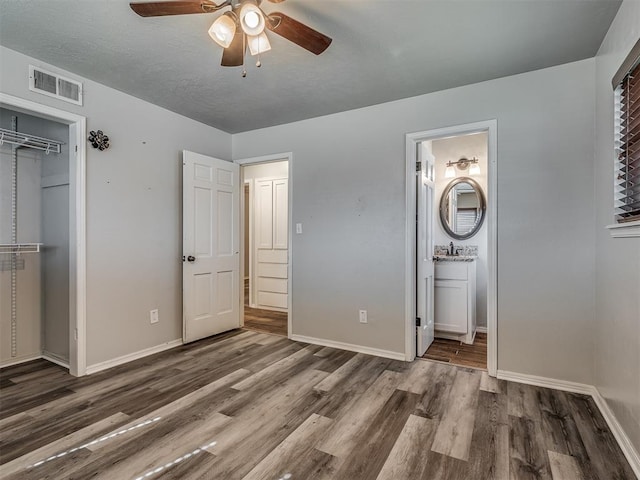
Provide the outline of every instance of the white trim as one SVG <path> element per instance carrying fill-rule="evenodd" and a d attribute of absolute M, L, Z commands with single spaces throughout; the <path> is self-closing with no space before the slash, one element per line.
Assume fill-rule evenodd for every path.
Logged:
<path fill-rule="evenodd" d="M 415 346 L 415 247 L 416 229 L 415 225 L 416 191 L 414 176 L 417 144 L 424 141 L 482 132 L 488 132 L 488 163 L 487 222 L 488 246 L 487 265 L 488 271 L 487 294 L 487 367 L 489 375 L 496 376 L 498 362 L 497 337 L 497 193 L 497 119 L 484 121 L 407 134 L 405 151 L 406 155 L 406 196 L 405 203 L 406 207 L 405 274 L 405 360 L 411 361 L 416 357 Z"/>
<path fill-rule="evenodd" d="M 249 165 L 263 163 L 268 163 L 280 161 L 285 160 L 291 160 L 293 156 L 292 152 L 284 152 L 284 153 L 264 155 L 262 156 L 239 159 L 234 160 L 233 162 L 240 165 Z"/>
<path fill-rule="evenodd" d="M 487 333 L 487 327 L 476 327 L 476 333 Z"/>
<path fill-rule="evenodd" d="M 15 357 L 5 360 L 0 362 L 0 368 L 4 368 L 24 363 L 42 358 L 42 354 L 34 354 L 30 355 L 27 355 Z"/>
<path fill-rule="evenodd" d="M 538 376 L 502 370 L 497 370 L 497 377 L 499 379 L 504 380 L 558 390 L 581 394 L 592 395 L 594 387 L 590 385 L 545 377 Z"/>
<path fill-rule="evenodd" d="M 65 360 L 50 352 L 43 351 L 41 357 L 42 358 L 50 362 L 58 365 L 67 369 L 69 369 L 69 365 L 68 361 Z"/>
<path fill-rule="evenodd" d="M 44 351 L 38 354 L 16 357 L 0 362 L 0 368 L 3 368 L 21 364 L 35 360 L 42 359 L 46 360 L 61 366 L 69 370 L 69 363 L 59 358 L 55 355 Z"/>
<path fill-rule="evenodd" d="M 86 368 L 86 374 L 92 374 L 123 364 L 157 353 L 161 352 L 183 345 L 183 340 L 180 338 L 156 346 L 145 349 L 106 361 L 91 365 Z"/>
<path fill-rule="evenodd" d="M 615 224 L 604 227 L 609 230 L 611 237 L 616 238 L 621 238 L 640 237 L 640 220 L 626 223 Z"/>
<path fill-rule="evenodd" d="M 396 352 L 369 347 L 342 342 L 299 335 L 290 335 L 290 339 L 294 341 L 318 345 L 350 351 L 392 359 L 396 360 L 405 361 L 405 353 L 401 352 Z"/>
<path fill-rule="evenodd" d="M 287 301 L 288 319 L 287 330 L 289 339 L 293 339 L 293 311 L 292 307 L 293 289 L 292 274 L 293 252 L 292 238 L 293 234 L 293 219 L 292 215 L 293 191 L 292 173 L 293 167 L 293 155 L 291 151 L 278 154 L 272 154 L 261 156 L 234 160 L 234 163 L 244 166 L 262 163 L 268 163 L 280 161 L 287 161 L 288 165 L 288 245 L 287 284 Z M 241 321 L 243 325 L 244 313 L 244 296 L 242 294 L 240 310 L 242 316 Z M 240 230 L 244 236 L 244 210 L 241 210 L 242 220 Z M 243 247 L 241 258 L 241 268 L 244 268 L 244 249 Z M 240 180 L 244 186 L 244 176 L 242 173 Z M 251 299 L 251 292 L 250 290 L 250 301 Z M 244 199 L 244 194 L 241 198 Z M 245 285 L 242 285 L 243 290 Z"/>
<path fill-rule="evenodd" d="M 75 247 L 75 267 L 71 274 L 75 281 L 75 286 L 70 295 L 76 304 L 70 306 L 75 308 L 75 315 L 70 315 L 69 333 L 70 337 L 69 368 L 71 375 L 80 376 L 86 374 L 86 139 L 86 117 L 75 114 L 0 92 L 0 106 L 5 106 L 69 125 L 70 139 L 70 164 L 75 152 L 75 176 L 73 188 L 75 189 L 75 211 L 71 212 L 75 218 L 75 225 L 70 225 L 71 238 L 74 243 L 70 245 L 72 252 Z M 77 152 L 71 151 L 71 147 L 77 146 Z"/>
<path fill-rule="evenodd" d="M 592 387 L 593 391 L 592 396 L 594 400 L 605 420 L 636 476 L 640 479 L 640 454 L 634 447 L 631 441 L 620 424 L 604 398 L 596 387 Z"/>
<path fill-rule="evenodd" d="M 640 479 L 640 454 L 636 450 L 631 441 L 620 424 L 604 398 L 596 387 L 591 385 L 555 379 L 550 378 L 507 371 L 498 370 L 497 377 L 499 379 L 559 390 L 591 396 L 596 404 L 623 453 L 630 465 L 636 476 Z"/>

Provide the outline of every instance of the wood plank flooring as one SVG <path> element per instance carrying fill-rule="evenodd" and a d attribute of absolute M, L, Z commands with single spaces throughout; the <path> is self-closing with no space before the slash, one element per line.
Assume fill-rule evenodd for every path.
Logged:
<path fill-rule="evenodd" d="M 449 363 L 466 367 L 470 367 L 483 369 L 487 368 L 487 333 L 476 333 L 475 339 L 473 345 L 468 345 L 456 340 L 451 340 L 437 337 L 421 358 Z"/>
<path fill-rule="evenodd" d="M 407 363 L 319 346 L 300 344 L 279 336 L 238 330 L 180 347 L 82 378 L 71 377 L 56 365 L 40 360 L 3 369 L 0 373 L 0 478 L 9 480 L 50 479 L 125 479 L 352 480 L 475 479 L 631 480 L 635 477 L 591 397 L 491 379 L 486 372 L 423 360 Z"/>
<path fill-rule="evenodd" d="M 244 285 L 244 328 L 260 332 L 274 334 L 284 336 L 288 336 L 288 313 L 278 311 L 259 309 L 250 307 L 249 296 L 249 280 L 245 278 Z"/>
<path fill-rule="evenodd" d="M 260 332 L 274 334 L 287 337 L 288 327 L 288 316 L 287 312 L 283 312 L 252 308 L 245 305 L 244 308 L 244 327 L 253 330 Z"/>

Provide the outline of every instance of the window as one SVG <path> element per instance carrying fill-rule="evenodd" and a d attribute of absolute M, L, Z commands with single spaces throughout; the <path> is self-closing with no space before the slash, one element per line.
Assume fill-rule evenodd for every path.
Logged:
<path fill-rule="evenodd" d="M 613 84 L 615 91 L 615 155 L 614 211 L 616 223 L 621 224 L 640 220 L 640 62 L 640 42 L 638 42 L 613 79 Z"/>

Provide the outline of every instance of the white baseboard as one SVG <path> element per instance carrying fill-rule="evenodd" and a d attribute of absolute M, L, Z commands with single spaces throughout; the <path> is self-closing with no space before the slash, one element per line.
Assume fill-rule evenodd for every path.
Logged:
<path fill-rule="evenodd" d="M 33 354 L 14 357 L 0 362 L 0 368 L 8 367 L 11 366 L 42 358 L 42 356 L 39 352 L 38 354 Z"/>
<path fill-rule="evenodd" d="M 0 368 L 2 368 L 20 364 L 39 359 L 44 359 L 53 363 L 61 366 L 69 370 L 69 363 L 56 355 L 49 352 L 43 351 L 42 353 L 16 357 L 0 362 Z"/>
<path fill-rule="evenodd" d="M 312 337 L 303 336 L 301 335 L 291 334 L 289 338 L 294 341 L 324 346 L 350 351 L 372 355 L 387 358 L 398 360 L 405 361 L 405 353 L 396 352 L 346 343 Z"/>
<path fill-rule="evenodd" d="M 487 333 L 487 327 L 476 326 L 476 332 L 479 333 Z"/>
<path fill-rule="evenodd" d="M 51 353 L 52 352 L 43 351 L 42 354 L 42 358 L 53 363 L 54 363 L 67 369 L 69 369 L 69 362 L 55 354 Z"/>
<path fill-rule="evenodd" d="M 583 394 L 592 395 L 594 387 L 590 385 L 538 376 L 501 370 L 497 370 L 497 378 L 510 381 L 542 387 Z"/>
<path fill-rule="evenodd" d="M 182 339 L 177 339 L 165 343 L 129 354 L 106 361 L 98 363 L 93 365 L 87 366 L 86 371 L 87 375 L 95 373 L 104 370 L 141 358 L 157 353 L 182 345 L 183 343 Z"/>
<path fill-rule="evenodd" d="M 588 395 L 592 397 L 610 429 L 636 476 L 640 479 L 640 456 L 634 446 L 605 400 L 595 386 L 538 376 L 523 374 L 502 370 L 498 370 L 496 378 L 510 381 L 559 390 Z"/>
<path fill-rule="evenodd" d="M 604 398 L 596 387 L 593 387 L 593 392 L 592 396 L 595 402 L 618 443 L 637 478 L 640 479 L 640 455 L 633 445 Z"/>

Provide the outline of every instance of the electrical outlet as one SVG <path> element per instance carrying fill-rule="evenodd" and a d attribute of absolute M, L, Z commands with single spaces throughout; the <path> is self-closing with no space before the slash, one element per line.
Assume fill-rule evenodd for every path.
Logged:
<path fill-rule="evenodd" d="M 159 313 L 158 309 L 154 309 L 150 311 L 150 322 L 151 324 L 158 323 L 159 321 Z"/>
<path fill-rule="evenodd" d="M 359 319 L 360 323 L 366 323 L 368 322 L 367 317 L 367 311 L 365 310 L 359 310 Z"/>

